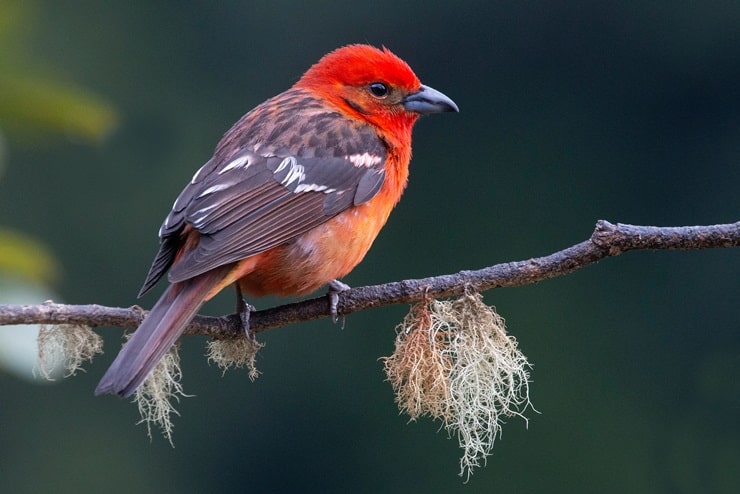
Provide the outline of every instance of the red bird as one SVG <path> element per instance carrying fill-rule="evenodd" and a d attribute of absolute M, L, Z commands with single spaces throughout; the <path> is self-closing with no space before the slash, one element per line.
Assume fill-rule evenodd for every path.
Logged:
<path fill-rule="evenodd" d="M 459 110 L 449 97 L 421 83 L 409 66 L 388 50 L 365 45 L 350 45 L 330 52 L 308 70 L 292 88 L 264 102 L 242 117 L 220 140 L 211 159 L 196 174 L 179 195 L 159 231 L 160 247 L 138 296 L 145 294 L 168 270 L 169 286 L 97 385 L 96 394 L 110 393 L 124 397 L 131 396 L 178 338 L 204 302 L 229 285 L 235 284 L 239 300 L 242 292 L 256 296 L 306 294 L 328 283 L 336 291 L 342 284 L 335 280 L 346 275 L 362 260 L 400 198 L 407 182 L 412 128 L 419 115 Z"/>

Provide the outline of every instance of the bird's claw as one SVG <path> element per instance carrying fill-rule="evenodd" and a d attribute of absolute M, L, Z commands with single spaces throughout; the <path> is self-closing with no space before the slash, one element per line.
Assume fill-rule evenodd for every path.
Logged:
<path fill-rule="evenodd" d="M 352 287 L 338 280 L 335 279 L 328 283 L 329 289 L 328 294 L 330 305 L 330 313 L 333 321 L 335 324 L 338 320 L 338 308 L 339 298 L 338 294 L 348 290 Z"/>
<path fill-rule="evenodd" d="M 239 312 L 240 319 L 245 336 L 250 339 L 254 337 L 254 336 L 250 330 L 250 318 L 251 312 L 256 310 L 256 308 L 250 304 L 243 302 Z"/>
<path fill-rule="evenodd" d="M 242 329 L 247 338 L 252 339 L 255 337 L 250 330 L 250 318 L 251 312 L 256 310 L 256 308 L 250 304 L 243 298 L 241 288 L 236 284 L 236 294 L 237 296 L 236 311 L 240 318 Z"/>

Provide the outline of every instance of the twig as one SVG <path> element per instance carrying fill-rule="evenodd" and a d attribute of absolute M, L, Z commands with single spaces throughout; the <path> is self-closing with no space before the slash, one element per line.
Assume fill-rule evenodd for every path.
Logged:
<path fill-rule="evenodd" d="M 563 275 L 597 262 L 602 259 L 632 250 L 694 250 L 714 248 L 740 247 L 740 222 L 708 226 L 660 227 L 613 224 L 599 219 L 590 239 L 547 256 L 522 261 L 499 264 L 474 271 L 463 271 L 453 274 L 355 288 L 339 293 L 338 314 L 346 315 L 369 308 L 420 301 L 425 297 L 440 298 L 458 295 L 471 288 L 477 291 L 486 291 L 494 288 L 520 286 Z M 114 308 L 97 305 L 70 305 L 47 302 L 39 305 L 0 305 L 0 325 L 23 324 L 82 324 L 93 327 L 110 326 L 136 329 L 146 312 L 138 308 Z M 328 297 L 320 297 L 255 312 L 250 316 L 250 329 L 256 332 L 329 316 Z M 241 323 L 237 314 L 221 317 L 196 316 L 185 333 L 217 337 L 233 336 L 241 333 Z"/>

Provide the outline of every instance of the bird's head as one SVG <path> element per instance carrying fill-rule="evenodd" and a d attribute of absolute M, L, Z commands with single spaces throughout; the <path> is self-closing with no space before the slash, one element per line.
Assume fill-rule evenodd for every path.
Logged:
<path fill-rule="evenodd" d="M 442 93 L 422 84 L 407 63 L 385 48 L 380 49 L 367 45 L 356 44 L 340 48 L 324 56 L 304 74 L 295 86 L 317 93 L 344 113 L 374 125 L 383 133 L 405 131 L 410 132 L 412 126 L 419 115 L 433 113 L 459 111 L 457 105 Z"/>

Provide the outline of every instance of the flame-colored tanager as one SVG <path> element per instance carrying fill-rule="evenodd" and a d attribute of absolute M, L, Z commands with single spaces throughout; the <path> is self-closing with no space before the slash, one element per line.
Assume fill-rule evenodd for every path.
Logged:
<path fill-rule="evenodd" d="M 388 50 L 364 45 L 349 45 L 329 53 L 309 69 L 292 88 L 268 100 L 244 115 L 220 140 L 211 159 L 197 171 L 176 200 L 159 231 L 160 247 L 139 295 L 143 295 L 168 271 L 169 286 L 111 365 L 96 389 L 96 394 L 110 393 L 125 397 L 134 392 L 178 338 L 204 302 L 229 285 L 235 284 L 240 304 L 242 291 L 253 296 L 306 294 L 330 282 L 336 291 L 341 283 L 332 283 L 348 273 L 363 259 L 406 187 L 410 157 L 412 126 L 420 115 L 459 110 L 449 97 L 421 83 L 409 66 Z"/>

